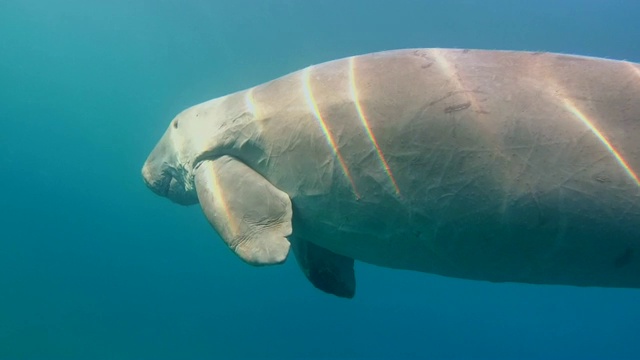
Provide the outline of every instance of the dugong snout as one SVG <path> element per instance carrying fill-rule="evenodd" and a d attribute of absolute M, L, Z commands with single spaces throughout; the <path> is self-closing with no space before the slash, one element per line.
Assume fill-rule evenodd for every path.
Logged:
<path fill-rule="evenodd" d="M 146 160 L 142 168 L 141 173 L 144 181 L 148 188 L 158 195 L 165 197 L 176 203 L 183 205 L 190 205 L 198 203 L 195 189 L 186 182 L 188 176 L 185 169 L 179 165 L 175 158 L 175 151 L 173 151 L 170 142 L 163 138 L 156 146 Z"/>
<path fill-rule="evenodd" d="M 171 168 L 167 167 L 163 168 L 162 164 L 147 160 L 143 166 L 141 173 L 146 186 L 156 194 L 165 197 L 178 204 L 183 205 L 192 205 L 198 203 L 197 196 L 194 191 L 187 191 L 185 186 L 179 178 L 172 175 Z"/>
<path fill-rule="evenodd" d="M 147 187 L 155 193 L 166 198 L 172 178 L 170 175 L 163 175 L 161 171 L 156 167 L 154 163 L 147 160 L 144 164 L 141 171 L 143 179 Z"/>

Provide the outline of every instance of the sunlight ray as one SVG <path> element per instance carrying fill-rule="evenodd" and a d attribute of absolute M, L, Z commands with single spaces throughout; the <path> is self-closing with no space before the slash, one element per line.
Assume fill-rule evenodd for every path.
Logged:
<path fill-rule="evenodd" d="M 327 141 L 335 156 L 338 160 L 345 176 L 349 181 L 356 197 L 360 197 L 356 188 L 355 184 L 344 159 L 331 133 L 328 128 L 315 99 L 310 84 L 310 74 L 313 67 L 309 67 L 304 70 L 303 76 L 305 97 L 308 105 L 311 109 Z"/>
<path fill-rule="evenodd" d="M 592 121 L 569 100 L 565 98 L 563 101 L 565 108 L 588 127 L 593 134 L 600 140 L 610 153 L 614 156 L 617 161 L 633 181 L 640 187 L 640 181 L 638 177 L 631 167 L 628 164 L 624 158 L 614 147 L 600 130 L 594 125 Z"/>
<path fill-rule="evenodd" d="M 384 156 L 376 139 L 372 131 L 368 121 L 363 111 L 359 100 L 355 77 L 355 60 L 352 56 L 349 60 L 349 72 L 351 96 L 362 124 L 367 134 L 370 141 L 374 147 L 381 165 L 386 173 L 397 195 L 400 195 L 400 190 L 387 161 Z"/>
<path fill-rule="evenodd" d="M 235 238 L 236 234 L 238 234 L 238 225 L 234 218 L 231 214 L 227 200 L 225 195 L 219 185 L 218 179 L 215 168 L 215 162 L 211 162 L 211 169 L 210 178 L 215 200 L 218 201 L 224 213 L 225 219 L 227 224 L 229 224 L 229 228 L 231 232 L 231 238 Z"/>

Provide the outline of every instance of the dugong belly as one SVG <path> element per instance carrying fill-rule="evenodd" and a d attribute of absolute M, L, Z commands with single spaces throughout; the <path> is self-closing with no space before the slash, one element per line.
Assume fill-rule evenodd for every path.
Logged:
<path fill-rule="evenodd" d="M 261 126 L 259 150 L 243 159 L 292 198 L 294 235 L 337 253 L 378 265 L 474 279 L 588 286 L 640 287 L 640 66 L 627 62 L 545 53 L 419 49 L 370 54 L 317 65 L 235 95 L 238 102 L 245 101 Z"/>

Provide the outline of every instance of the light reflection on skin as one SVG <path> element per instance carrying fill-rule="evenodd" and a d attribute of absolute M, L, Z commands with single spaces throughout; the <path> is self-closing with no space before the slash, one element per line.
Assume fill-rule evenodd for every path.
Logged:
<path fill-rule="evenodd" d="M 635 173 L 628 164 L 624 158 L 614 147 L 600 130 L 596 128 L 592 121 L 583 113 L 569 100 L 565 98 L 563 101 L 564 107 L 578 119 L 586 125 L 589 129 L 602 143 L 613 156 L 633 181 L 640 187 L 640 181 Z"/>
<path fill-rule="evenodd" d="M 466 104 L 461 104 L 451 107 L 452 111 L 458 110 L 460 105 L 463 109 L 469 107 L 477 114 L 486 114 L 486 111 L 483 110 L 476 96 L 476 93 L 471 89 L 466 88 L 463 80 L 457 70 L 439 49 L 433 49 L 432 53 L 441 71 L 450 79 L 454 82 L 454 89 L 459 89 L 453 93 L 463 93 L 469 102 Z"/>
<path fill-rule="evenodd" d="M 253 92 L 254 88 L 250 88 L 252 89 L 247 90 L 245 96 L 245 105 L 248 111 L 253 114 L 255 119 L 260 119 L 259 115 L 257 112 L 257 108 L 255 104 L 255 101 L 253 97 Z"/>
<path fill-rule="evenodd" d="M 210 183 L 211 181 L 210 188 L 213 189 L 214 195 L 213 193 L 214 198 L 220 205 L 225 217 L 225 223 L 229 225 L 230 232 L 231 237 L 233 240 L 238 232 L 238 226 L 230 212 L 228 204 L 226 200 L 225 194 L 223 194 L 222 189 L 219 185 L 214 162 L 210 162 L 210 166 L 211 172 L 209 175 Z"/>
<path fill-rule="evenodd" d="M 350 89 L 352 100 L 354 103 L 362 124 L 366 131 L 369 139 L 375 149 L 382 167 L 383 167 L 397 195 L 400 195 L 400 191 L 389 165 L 385 158 L 373 133 L 366 117 L 362 109 L 358 96 L 355 78 L 355 60 L 352 56 L 349 60 L 349 67 Z"/>
<path fill-rule="evenodd" d="M 583 123 L 596 137 L 604 146 L 607 150 L 614 158 L 635 184 L 640 187 L 640 180 L 634 170 L 629 165 L 622 155 L 607 138 L 603 132 L 598 129 L 594 122 L 590 119 L 588 115 L 582 110 L 569 98 L 559 94 L 566 94 L 567 92 L 557 81 L 554 76 L 543 68 L 538 71 L 544 78 L 548 84 L 548 89 L 554 89 L 555 93 L 560 95 L 556 97 L 562 107 L 573 115 L 573 117 Z M 640 73 L 632 64 L 628 64 L 632 69 L 638 73 Z"/>
<path fill-rule="evenodd" d="M 639 81 L 640 81 L 640 65 L 629 63 L 627 63 L 631 69 L 635 74 L 637 76 Z"/>
<path fill-rule="evenodd" d="M 315 100 L 310 84 L 310 73 L 313 67 L 308 67 L 303 72 L 304 91 L 308 106 L 310 107 L 328 143 L 339 162 L 346 178 L 348 179 L 357 198 L 361 198 L 360 197 L 352 177 L 336 143 L 325 122 Z"/>

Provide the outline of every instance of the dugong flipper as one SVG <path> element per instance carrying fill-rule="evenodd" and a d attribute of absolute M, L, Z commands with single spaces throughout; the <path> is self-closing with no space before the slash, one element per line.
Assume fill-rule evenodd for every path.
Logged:
<path fill-rule="evenodd" d="M 242 163 L 228 156 L 224 156 L 215 160 L 202 162 L 194 172 L 198 198 L 206 217 L 225 242 L 242 260 L 253 265 L 267 265 L 281 263 L 287 258 L 290 244 L 286 237 L 291 234 L 291 203 L 288 195 L 274 187 L 260 175 Z M 304 274 L 316 288 L 341 297 L 353 298 L 355 290 L 354 260 L 337 254 L 296 237 L 293 241 L 294 254 Z"/>
<path fill-rule="evenodd" d="M 356 283 L 354 269 L 354 259 L 334 253 L 326 249 L 304 240 L 294 237 L 292 240 L 292 248 L 299 265 L 307 279 L 317 288 L 328 293 L 347 298 L 352 298 L 355 294 Z"/>
<path fill-rule="evenodd" d="M 281 263 L 286 259 L 290 245 L 286 237 L 291 234 L 291 203 L 288 195 L 273 186 L 260 175 L 242 163 L 228 156 L 224 156 L 213 161 L 203 161 L 194 172 L 198 198 L 205 216 L 230 248 L 243 260 L 254 265 L 265 265 Z"/>

